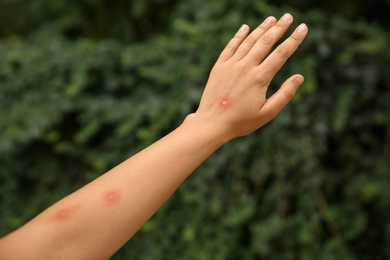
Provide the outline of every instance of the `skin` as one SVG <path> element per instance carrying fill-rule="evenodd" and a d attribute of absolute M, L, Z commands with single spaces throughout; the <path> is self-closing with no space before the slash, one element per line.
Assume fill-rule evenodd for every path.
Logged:
<path fill-rule="evenodd" d="M 292 16 L 287 14 L 277 21 L 274 17 L 269 17 L 250 33 L 248 25 L 243 25 L 227 45 L 221 54 L 211 72 L 197 111 L 187 116 L 181 125 L 165 137 L 133 156 L 92 182 L 53 205 L 20 228 L 0 240 L 0 254 L 2 260 L 35 259 L 107 259 L 129 240 L 172 194 L 185 179 L 208 157 L 224 144 L 237 137 L 247 135 L 271 121 L 291 100 L 304 79 L 299 73 L 287 79 L 276 93 L 267 99 L 267 89 L 273 77 L 303 41 L 308 31 L 306 25 L 302 24 L 282 43 L 270 53 L 272 48 L 293 22 Z"/>

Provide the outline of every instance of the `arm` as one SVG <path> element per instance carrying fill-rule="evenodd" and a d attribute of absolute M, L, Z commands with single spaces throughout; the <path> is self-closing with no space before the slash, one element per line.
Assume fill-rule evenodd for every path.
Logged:
<path fill-rule="evenodd" d="M 248 26 L 243 25 L 221 54 L 212 70 L 198 109 L 196 113 L 188 115 L 182 124 L 168 135 L 127 160 L 84 187 L 56 203 L 19 229 L 0 240 L 0 254 L 3 259 L 48 259 L 107 259 L 132 237 L 169 197 L 177 188 L 206 158 L 231 139 L 249 134 L 273 119 L 291 99 L 303 81 L 302 75 L 295 75 L 289 78 L 273 96 L 266 98 L 267 87 L 275 74 L 298 47 L 307 34 L 307 26 L 301 25 L 290 36 L 269 55 L 270 50 L 291 24 L 293 18 L 280 20 L 270 17 L 250 34 Z"/>

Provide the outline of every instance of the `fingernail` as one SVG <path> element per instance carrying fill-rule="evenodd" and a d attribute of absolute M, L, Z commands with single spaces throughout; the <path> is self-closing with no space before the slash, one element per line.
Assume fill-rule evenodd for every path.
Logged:
<path fill-rule="evenodd" d="M 304 82 L 304 77 L 302 76 L 298 76 L 296 77 L 295 77 L 293 81 L 297 88 L 298 87 Z"/>
<path fill-rule="evenodd" d="M 306 24 L 303 23 L 299 25 L 297 29 L 297 31 L 301 33 L 305 33 L 307 31 L 307 27 Z"/>
<path fill-rule="evenodd" d="M 265 21 L 265 23 L 270 24 L 274 24 L 276 21 L 277 20 L 273 17 L 272 16 L 268 17 Z"/>
<path fill-rule="evenodd" d="M 248 28 L 249 27 L 245 24 L 244 24 L 240 27 L 239 31 L 241 32 L 245 32 Z"/>
<path fill-rule="evenodd" d="M 287 13 L 286 14 L 285 13 L 281 19 L 282 19 L 282 20 L 287 22 L 291 20 L 293 19 L 291 18 L 293 18 L 291 14 Z"/>

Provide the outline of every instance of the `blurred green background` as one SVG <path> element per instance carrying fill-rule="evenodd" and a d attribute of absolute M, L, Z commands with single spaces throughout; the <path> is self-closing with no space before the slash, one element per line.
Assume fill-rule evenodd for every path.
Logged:
<path fill-rule="evenodd" d="M 14 230 L 56 201 L 85 184 L 178 126 L 187 114 L 195 111 L 209 72 L 222 49 L 243 22 L 254 28 L 270 14 L 279 17 L 287 11 L 295 16 L 294 27 L 304 21 L 309 27 L 309 35 L 298 51 L 275 78 L 270 88 L 271 95 L 290 74 L 302 73 L 306 80 L 291 104 L 271 123 L 250 136 L 235 140 L 222 148 L 202 165 L 129 243 L 124 246 L 112 259 L 186 259 L 190 260 L 255 259 L 390 259 L 390 37 L 390 0 L 329 0 L 252 1 L 246 0 L 171 0 L 114 1 L 104 0 L 0 0 L 0 237 Z"/>

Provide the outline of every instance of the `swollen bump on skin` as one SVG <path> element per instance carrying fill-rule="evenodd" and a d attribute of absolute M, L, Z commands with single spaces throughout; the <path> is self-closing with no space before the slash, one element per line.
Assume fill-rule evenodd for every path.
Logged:
<path fill-rule="evenodd" d="M 224 97 L 221 99 L 220 100 L 219 106 L 222 108 L 226 108 L 230 106 L 231 104 L 231 99 L 228 97 Z"/>
<path fill-rule="evenodd" d="M 75 213 L 79 210 L 81 206 L 79 205 L 75 205 L 73 206 L 62 208 L 55 213 L 51 218 L 51 220 L 56 221 L 66 221 L 72 218 Z"/>
<path fill-rule="evenodd" d="M 104 194 L 103 198 L 106 205 L 111 206 L 118 205 L 121 200 L 121 192 L 119 190 L 115 189 L 111 190 L 110 190 L 105 193 Z"/>
<path fill-rule="evenodd" d="M 59 221 L 63 221 L 69 218 L 70 215 L 68 211 L 66 210 L 61 210 L 58 212 L 54 215 L 53 214 L 52 220 Z"/>

